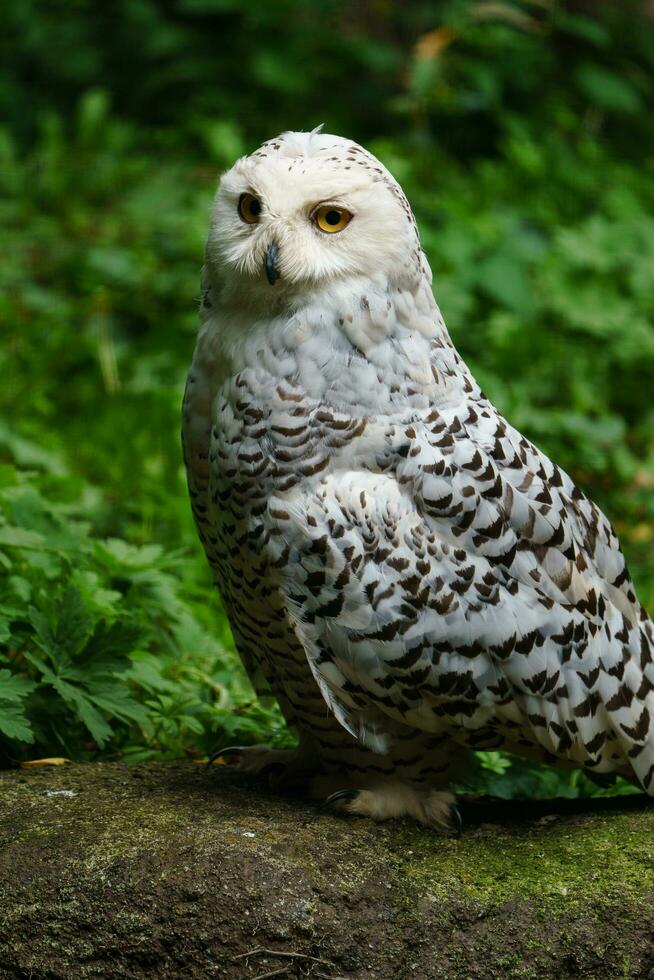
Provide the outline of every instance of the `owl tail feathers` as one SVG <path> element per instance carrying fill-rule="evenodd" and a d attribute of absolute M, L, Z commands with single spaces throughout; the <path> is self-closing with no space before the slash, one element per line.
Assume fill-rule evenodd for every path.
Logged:
<path fill-rule="evenodd" d="M 297 638 L 303 646 L 312 675 L 328 707 L 341 726 L 357 740 L 377 754 L 385 754 L 389 751 L 393 741 L 387 730 L 392 725 L 383 726 L 383 716 L 377 713 L 372 716 L 353 702 L 348 692 L 344 689 L 346 678 L 334 661 L 321 659 L 319 645 L 309 626 L 301 621 L 300 616 L 296 614 L 293 602 L 289 601 L 287 610 Z"/>
<path fill-rule="evenodd" d="M 654 797 L 654 742 L 651 742 L 642 748 L 636 758 L 630 758 L 629 760 L 632 770 L 636 777 L 636 781 L 640 784 L 647 794 Z M 632 749 L 629 754 L 631 756 Z"/>
<path fill-rule="evenodd" d="M 332 713 L 337 720 L 354 738 L 376 754 L 383 755 L 389 752 L 392 742 L 390 735 L 383 730 L 376 718 L 368 718 L 365 713 L 354 705 L 345 703 L 347 696 L 345 692 L 335 691 L 321 671 L 309 656 L 310 668 L 323 697 Z"/>
<path fill-rule="evenodd" d="M 620 727 L 622 736 L 621 740 L 624 753 L 630 767 L 638 782 L 649 796 L 654 796 L 654 720 L 647 705 L 643 705 L 640 714 L 634 718 L 633 724 L 620 723 Z"/>

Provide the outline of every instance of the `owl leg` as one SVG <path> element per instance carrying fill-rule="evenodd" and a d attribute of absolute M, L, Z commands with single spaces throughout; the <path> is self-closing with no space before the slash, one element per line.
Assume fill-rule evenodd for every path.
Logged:
<path fill-rule="evenodd" d="M 351 814 L 366 816 L 378 821 L 408 816 L 431 828 L 452 833 L 458 836 L 462 830 L 462 820 L 453 794 L 447 790 L 413 786 L 398 779 L 388 779 L 372 782 L 362 788 L 345 788 L 332 793 L 324 801 L 323 808 L 333 808 Z M 324 780 L 319 776 L 313 783 L 314 792 L 324 785 Z"/>
<path fill-rule="evenodd" d="M 216 764 L 221 765 L 253 777 L 267 778 L 269 785 L 276 789 L 290 788 L 294 786 L 303 787 L 319 767 L 316 757 L 303 745 L 293 749 L 275 749 L 267 745 L 254 746 L 229 746 L 214 753 L 208 761 L 208 765 Z"/>

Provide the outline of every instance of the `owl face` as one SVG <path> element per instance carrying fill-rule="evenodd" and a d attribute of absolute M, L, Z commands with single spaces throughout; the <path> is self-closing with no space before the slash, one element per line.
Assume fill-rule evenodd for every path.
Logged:
<path fill-rule="evenodd" d="M 384 166 L 362 148 L 342 138 L 316 132 L 310 133 L 287 133 L 264 144 L 250 156 L 241 159 L 222 177 L 214 203 L 207 252 L 207 263 L 227 289 L 244 290 L 270 304 L 273 298 L 293 295 L 352 276 L 397 277 L 419 249 L 415 222 L 401 190 Z"/>

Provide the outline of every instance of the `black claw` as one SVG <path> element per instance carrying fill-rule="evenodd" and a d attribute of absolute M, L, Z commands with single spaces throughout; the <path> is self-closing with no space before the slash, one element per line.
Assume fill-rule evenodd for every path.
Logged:
<path fill-rule="evenodd" d="M 361 791 L 357 789 L 345 789 L 336 792 L 327 797 L 320 806 L 318 810 L 322 811 L 331 808 L 335 803 L 342 799 L 355 799 Z"/>
<path fill-rule="evenodd" d="M 244 746 L 230 746 L 214 752 L 209 758 L 207 762 L 207 766 L 211 766 L 216 759 L 230 755 L 239 754 L 243 752 L 246 747 Z"/>
<path fill-rule="evenodd" d="M 463 830 L 463 821 L 458 807 L 454 804 L 450 804 L 450 810 L 453 828 L 455 836 L 460 837 Z"/>

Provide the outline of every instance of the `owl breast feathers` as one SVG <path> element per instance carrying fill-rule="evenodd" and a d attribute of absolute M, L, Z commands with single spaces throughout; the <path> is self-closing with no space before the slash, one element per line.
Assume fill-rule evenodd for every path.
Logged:
<path fill-rule="evenodd" d="M 505 420 L 484 395 L 454 348 L 431 292 L 431 274 L 406 197 L 383 165 L 355 143 L 316 132 L 284 134 L 238 162 L 221 180 L 213 210 L 203 274 L 202 323 L 184 402 L 183 438 L 190 493 L 197 526 L 225 603 L 241 658 L 257 687 L 273 692 L 299 737 L 299 748 L 284 761 L 288 771 L 310 771 L 317 796 L 334 789 L 335 805 L 379 818 L 410 812 L 424 823 L 443 824 L 452 800 L 447 787 L 469 748 L 497 748 L 562 765 L 622 774 L 651 792 L 654 777 L 652 625 L 636 598 L 615 533 L 603 514 L 562 471 Z M 273 754 L 260 748 L 257 755 L 239 750 L 239 764 L 255 772 Z"/>

